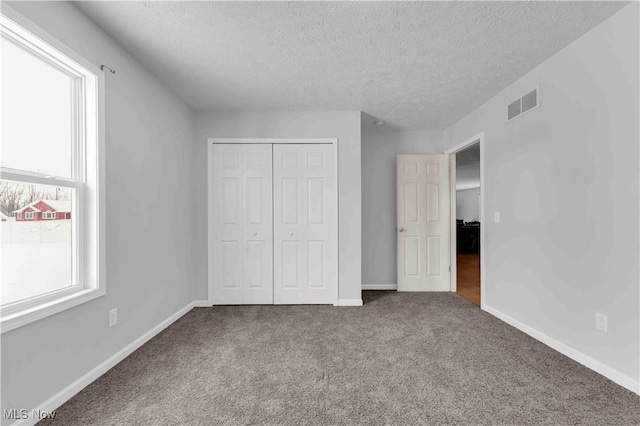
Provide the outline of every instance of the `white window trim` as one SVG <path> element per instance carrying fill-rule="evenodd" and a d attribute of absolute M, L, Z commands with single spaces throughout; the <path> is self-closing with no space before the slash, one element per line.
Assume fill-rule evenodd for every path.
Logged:
<path fill-rule="evenodd" d="M 22 212 L 18 212 L 16 215 L 17 220 L 18 219 L 22 219 L 23 218 L 23 214 Z"/>
<path fill-rule="evenodd" d="M 51 220 L 56 218 L 56 212 L 54 211 L 46 211 L 42 213 L 43 215 L 43 219 L 46 220 Z"/>
<path fill-rule="evenodd" d="M 0 332 L 4 333 L 22 326 L 58 313 L 106 294 L 106 266 L 105 233 L 104 142 L 105 136 L 104 73 L 95 65 L 85 59 L 4 4 L 0 15 L 2 30 L 17 36 L 23 44 L 36 51 L 44 53 L 53 63 L 71 73 L 82 76 L 85 83 L 83 88 L 86 95 L 79 101 L 84 114 L 86 131 L 81 131 L 86 140 L 76 145 L 86 152 L 74 152 L 77 163 L 85 159 L 80 168 L 76 167 L 83 175 L 85 182 L 78 182 L 72 179 L 53 177 L 1 168 L 0 176 L 11 181 L 11 177 L 20 177 L 18 181 L 75 188 L 80 199 L 84 200 L 83 206 L 74 206 L 73 210 L 78 212 L 73 232 L 80 236 L 73 255 L 79 266 L 76 276 L 83 280 L 77 285 L 4 306 L 0 310 Z"/>
<path fill-rule="evenodd" d="M 25 212 L 25 219 L 34 219 L 34 212 L 30 211 L 29 212 Z"/>

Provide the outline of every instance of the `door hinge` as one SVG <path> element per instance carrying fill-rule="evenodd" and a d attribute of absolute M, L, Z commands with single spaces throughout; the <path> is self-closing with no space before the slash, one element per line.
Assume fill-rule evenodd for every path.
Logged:
<path fill-rule="evenodd" d="M 451 266 L 449 266 L 449 272 L 451 272 Z"/>

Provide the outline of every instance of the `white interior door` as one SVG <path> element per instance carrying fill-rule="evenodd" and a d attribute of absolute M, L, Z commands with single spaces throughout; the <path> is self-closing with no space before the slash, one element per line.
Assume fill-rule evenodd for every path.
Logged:
<path fill-rule="evenodd" d="M 274 169 L 274 304 L 332 304 L 337 283 L 337 258 L 336 187 L 332 144 L 276 144 L 273 151 Z"/>
<path fill-rule="evenodd" d="M 273 248 L 272 193 L 272 145 L 250 144 L 214 144 L 213 149 L 213 254 L 213 296 L 214 304 L 273 304 Z"/>
<path fill-rule="evenodd" d="M 397 255 L 398 291 L 450 291 L 450 193 L 448 155 L 398 155 L 397 160 Z"/>

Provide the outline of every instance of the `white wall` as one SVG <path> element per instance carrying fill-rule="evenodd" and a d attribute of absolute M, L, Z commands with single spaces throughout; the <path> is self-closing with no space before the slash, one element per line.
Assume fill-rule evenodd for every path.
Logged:
<path fill-rule="evenodd" d="M 442 132 L 406 131 L 383 129 L 373 126 L 363 126 L 362 141 L 362 205 L 363 209 L 362 226 L 362 284 L 397 284 L 396 223 L 396 156 L 402 154 L 433 154 L 442 152 Z"/>
<path fill-rule="evenodd" d="M 118 74 L 106 76 L 106 257 L 107 294 L 103 297 L 1 335 L 2 409 L 35 408 L 131 343 L 155 326 L 194 300 L 194 254 L 191 242 L 196 234 L 192 214 L 194 202 L 192 167 L 194 156 L 194 113 L 111 39 L 69 3 L 47 2 L 39 3 L 9 3 L 15 10 L 98 66 L 104 64 L 116 69 Z M 108 309 L 118 307 L 118 325 L 108 329 Z"/>
<path fill-rule="evenodd" d="M 480 205 L 479 201 L 480 189 L 473 189 L 456 191 L 456 219 L 464 219 L 465 222 L 476 221 L 480 221 Z"/>
<path fill-rule="evenodd" d="M 445 143 L 448 148 L 484 131 L 485 136 L 485 217 L 493 218 L 493 211 L 501 211 L 501 223 L 488 222 L 482 226 L 486 237 L 486 269 L 485 296 L 487 305 L 599 363 L 622 381 L 637 383 L 640 375 L 639 320 L 639 130 L 638 87 L 639 55 L 638 3 L 632 3 L 523 77 L 446 131 Z M 507 104 L 539 85 L 541 106 L 509 123 L 505 122 Z M 596 311 L 609 315 L 609 333 L 599 332 L 594 328 Z"/>
<path fill-rule="evenodd" d="M 194 171 L 196 175 L 194 185 L 198 199 L 193 208 L 196 213 L 196 225 L 200 231 L 196 238 L 198 299 L 207 299 L 207 235 L 206 231 L 207 221 L 207 139 L 212 137 L 257 138 L 338 138 L 339 176 L 338 188 L 339 216 L 339 299 L 361 299 L 361 137 L 360 111 L 316 112 L 264 112 L 209 113 L 198 113 L 196 120 L 197 160 Z"/>

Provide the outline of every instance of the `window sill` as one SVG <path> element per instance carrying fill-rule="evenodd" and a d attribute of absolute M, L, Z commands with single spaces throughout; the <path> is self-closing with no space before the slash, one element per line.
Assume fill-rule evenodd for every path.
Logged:
<path fill-rule="evenodd" d="M 49 302 L 42 304 L 38 306 L 8 315 L 0 319 L 0 334 L 7 332 L 31 323 L 95 299 L 102 296 L 106 293 L 104 289 L 99 288 L 95 289 L 85 289 Z"/>

